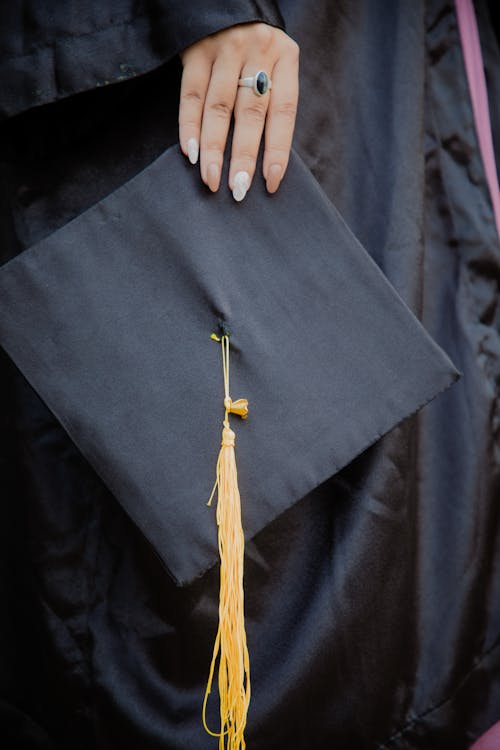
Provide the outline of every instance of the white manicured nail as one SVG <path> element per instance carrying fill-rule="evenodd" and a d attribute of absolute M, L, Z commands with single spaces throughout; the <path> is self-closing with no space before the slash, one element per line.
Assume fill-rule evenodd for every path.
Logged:
<path fill-rule="evenodd" d="M 199 146 L 198 142 L 196 138 L 190 138 L 187 143 L 188 155 L 189 160 L 191 164 L 196 164 L 198 160 L 199 152 Z"/>
<path fill-rule="evenodd" d="M 233 198 L 238 202 L 243 200 L 249 188 L 250 184 L 250 175 L 245 171 L 241 171 L 236 173 L 233 184 L 233 192 L 232 190 Z"/>

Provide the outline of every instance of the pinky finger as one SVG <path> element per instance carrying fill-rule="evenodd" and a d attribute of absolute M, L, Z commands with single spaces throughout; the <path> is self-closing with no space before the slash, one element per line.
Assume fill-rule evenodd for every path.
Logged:
<path fill-rule="evenodd" d="M 274 193 L 278 188 L 284 175 L 288 162 L 292 141 L 298 102 L 298 58 L 287 57 L 281 57 L 273 69 L 271 97 L 267 115 L 265 137 L 265 147 L 263 163 L 263 172 L 267 188 L 270 193 Z"/>
<path fill-rule="evenodd" d="M 202 61 L 190 58 L 186 63 L 183 70 L 181 85 L 179 111 L 179 139 L 181 150 L 189 159 L 192 164 L 197 164 L 199 153 L 200 134 L 202 118 L 206 95 L 211 75 L 211 64 L 206 61 Z"/>

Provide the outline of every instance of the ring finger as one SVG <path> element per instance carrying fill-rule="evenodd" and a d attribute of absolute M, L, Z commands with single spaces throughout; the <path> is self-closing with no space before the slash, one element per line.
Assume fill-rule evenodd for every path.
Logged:
<path fill-rule="evenodd" d="M 229 186 L 233 192 L 234 199 L 238 201 L 243 199 L 250 186 L 255 170 L 256 161 L 263 132 L 269 101 L 269 92 L 262 95 L 256 95 L 250 87 L 239 87 L 236 99 L 234 114 L 235 120 L 229 178 Z M 240 76 L 247 77 L 254 76 L 261 68 L 254 64 L 246 64 Z"/>

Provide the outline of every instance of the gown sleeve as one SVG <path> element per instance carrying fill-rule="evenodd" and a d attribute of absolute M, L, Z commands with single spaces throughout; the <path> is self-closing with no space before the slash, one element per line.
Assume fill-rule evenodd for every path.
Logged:
<path fill-rule="evenodd" d="M 92 0 L 83 4 L 73 0 L 50 0 L 44 3 L 28 0 L 21 4 L 1 4 L 0 12 L 0 121 L 30 108 L 58 100 L 80 92 L 130 79 L 154 69 L 171 59 L 181 50 L 205 36 L 236 24 L 259 21 L 284 28 L 283 19 L 275 0 L 236 0 L 230 3 L 222 3 L 215 0 L 155 0 L 135 2 L 131 0 Z"/>

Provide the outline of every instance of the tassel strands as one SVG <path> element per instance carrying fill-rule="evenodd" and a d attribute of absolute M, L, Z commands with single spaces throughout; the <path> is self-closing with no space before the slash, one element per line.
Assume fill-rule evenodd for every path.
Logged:
<path fill-rule="evenodd" d="M 216 480 L 208 504 L 209 506 L 217 489 L 217 509 L 218 541 L 220 560 L 219 622 L 203 705 L 202 715 L 204 727 L 210 735 L 219 737 L 219 750 L 245 750 L 244 733 L 250 699 L 250 671 L 244 619 L 243 565 L 244 557 L 244 537 L 241 520 L 241 505 L 234 448 L 235 434 L 228 423 L 230 412 L 246 419 L 248 412 L 248 403 L 245 398 L 233 402 L 229 394 L 229 336 L 224 334 L 220 340 L 214 333 L 211 338 L 221 342 L 225 393 L 224 403 L 225 411 L 222 434 L 222 441 L 216 468 Z M 218 682 L 220 703 L 220 732 L 213 732 L 208 728 L 206 720 L 206 709 L 208 697 L 211 691 L 215 667 L 219 656 Z"/>

